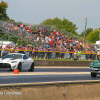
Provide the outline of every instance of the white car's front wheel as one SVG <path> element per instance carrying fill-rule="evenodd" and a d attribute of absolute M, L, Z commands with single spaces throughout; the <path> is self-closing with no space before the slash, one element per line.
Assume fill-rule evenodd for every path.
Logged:
<path fill-rule="evenodd" d="M 18 68 L 20 72 L 22 68 L 22 64 L 20 63 L 19 62 L 18 67 Z"/>
<path fill-rule="evenodd" d="M 30 69 L 27 71 L 34 71 L 34 61 L 31 65 Z"/>

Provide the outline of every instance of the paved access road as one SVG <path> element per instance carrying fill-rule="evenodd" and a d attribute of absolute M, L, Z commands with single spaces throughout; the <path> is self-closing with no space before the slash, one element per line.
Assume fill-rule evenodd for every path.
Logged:
<path fill-rule="evenodd" d="M 99 74 L 96 78 L 93 78 L 90 76 L 89 67 L 70 67 L 72 66 L 65 67 L 61 66 L 55 67 L 56 66 L 49 67 L 51 66 L 44 67 L 40 66 L 39 68 L 39 66 L 35 66 L 35 68 L 34 72 L 28 72 L 27 70 L 23 70 L 20 72 L 18 73 L 20 74 L 14 74 L 13 71 L 1 70 L 0 71 L 0 84 L 7 84 L 22 83 L 28 83 L 43 82 L 48 82 L 63 81 L 76 81 L 91 80 L 99 80 L 100 78 Z"/>

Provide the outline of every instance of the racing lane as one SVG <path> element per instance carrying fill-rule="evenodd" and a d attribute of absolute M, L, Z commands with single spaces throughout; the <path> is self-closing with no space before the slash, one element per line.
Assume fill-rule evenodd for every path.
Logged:
<path fill-rule="evenodd" d="M 25 75 L 22 75 L 18 74 L 20 75 L 15 75 L 12 71 L 8 72 L 10 71 L 4 70 L 0 70 L 0 84 L 4 84 L 19 83 L 28 83 L 43 82 L 47 82 L 62 81 L 75 81 L 90 80 L 98 80 L 100 79 L 100 75 L 96 75 L 98 76 L 96 78 L 92 78 L 90 75 L 89 70 L 88 68 L 71 68 L 67 67 L 69 68 L 65 68 L 61 67 L 63 68 L 59 68 L 53 67 L 55 68 L 35 68 L 34 72 L 29 72 L 26 70 L 21 71 L 20 73 L 25 73 Z M 45 75 L 41 74 L 38 73 L 42 73 L 40 72 L 45 73 L 47 74 Z M 87 74 L 82 74 L 78 72 L 84 72 Z M 31 73 L 31 75 L 26 75 L 29 73 Z M 39 75 L 36 75 L 34 73 L 40 74 Z M 2 74 L 3 74 L 5 73 L 5 74 L 3 77 Z M 11 75 L 9 75 L 9 73 L 13 74 Z M 53 74 L 56 73 L 58 74 Z M 80 74 L 75 74 L 78 73 Z M 67 73 L 68 72 L 70 73 Z M 52 74 L 49 74 L 50 73 Z M 62 74 L 59 74 L 60 73 Z"/>
<path fill-rule="evenodd" d="M 27 76 L 0 76 L 0 84 L 4 84 L 19 83 L 27 83 L 42 82 L 47 82 L 62 81 L 75 81 L 90 80 L 99 80 L 100 78 L 100 76 L 96 78 L 93 78 L 89 75 L 36 75 L 32 76 L 34 75 L 31 75 Z"/>
<path fill-rule="evenodd" d="M 86 68 L 84 67 L 85 68 L 81 68 L 79 67 L 80 68 L 76 67 L 77 68 L 71 67 L 73 68 L 67 67 L 53 67 L 55 68 L 51 67 L 46 67 L 48 68 L 44 67 L 36 67 L 35 69 L 34 67 L 34 72 L 89 72 L 89 68 Z M 8 73 L 12 73 L 12 71 L 11 71 L 0 69 L 0 73 L 6 73 L 4 72 Z M 27 70 L 23 70 L 20 72 L 30 72 Z"/>

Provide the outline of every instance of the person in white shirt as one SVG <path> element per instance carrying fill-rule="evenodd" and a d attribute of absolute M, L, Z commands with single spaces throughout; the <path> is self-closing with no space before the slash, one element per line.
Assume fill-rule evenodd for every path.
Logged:
<path fill-rule="evenodd" d="M 97 53 L 97 58 L 99 61 L 100 57 L 100 49 Z"/>

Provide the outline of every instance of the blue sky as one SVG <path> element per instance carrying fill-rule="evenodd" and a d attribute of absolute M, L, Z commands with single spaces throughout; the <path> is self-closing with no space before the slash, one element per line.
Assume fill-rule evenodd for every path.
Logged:
<path fill-rule="evenodd" d="M 73 22 L 74 25 L 75 23 L 78 28 L 76 31 L 80 34 L 85 28 L 85 19 L 87 16 L 87 28 L 94 28 L 92 29 L 99 28 L 100 26 L 100 15 L 99 11 L 100 5 L 100 0 L 2 0 L 6 2 L 7 2 L 9 6 L 8 7 L 7 12 L 8 16 L 16 21 L 21 21 L 25 23 L 38 24 L 45 20 L 49 18 L 53 19 L 53 18 L 57 17 L 61 19 L 65 18 L 72 22 Z M 81 19 L 84 18 L 83 20 Z"/>

